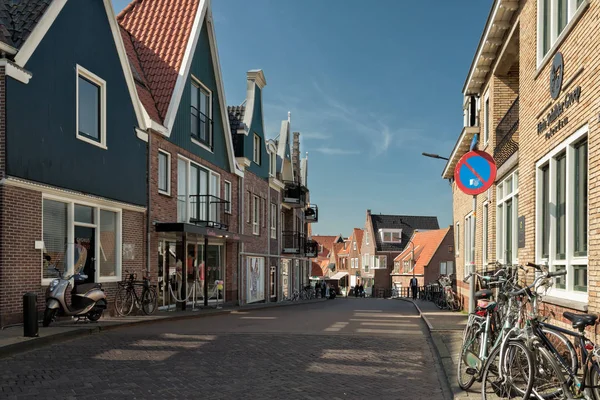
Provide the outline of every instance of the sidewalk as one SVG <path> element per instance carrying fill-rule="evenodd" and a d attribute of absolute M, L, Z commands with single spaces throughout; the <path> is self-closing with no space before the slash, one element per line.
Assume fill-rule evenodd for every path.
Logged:
<path fill-rule="evenodd" d="M 273 303 L 263 303 L 239 307 L 225 306 L 221 309 L 211 308 L 181 311 L 159 311 L 149 316 L 139 315 L 124 317 L 113 317 L 107 316 L 102 318 L 97 322 L 76 322 L 70 319 L 66 319 L 52 323 L 50 327 L 39 327 L 39 336 L 34 338 L 24 337 L 22 325 L 0 329 L 0 358 L 6 357 L 13 354 L 34 349 L 42 346 L 104 331 L 135 325 L 181 320 L 238 313 L 247 311 L 289 306 L 312 304 L 322 302 L 328 299 L 318 299 L 293 302 L 289 301 Z"/>
<path fill-rule="evenodd" d="M 468 318 L 468 314 L 461 312 L 454 312 L 440 309 L 432 302 L 421 300 L 414 300 L 406 298 L 401 298 L 401 300 L 412 302 L 429 329 L 431 337 L 440 358 L 442 362 L 444 371 L 450 387 L 453 393 L 454 399 L 473 399 L 481 397 L 480 390 L 480 384 L 476 382 L 470 390 L 466 392 L 461 389 L 458 385 L 456 376 L 458 357 L 462 343 L 462 334 Z"/>

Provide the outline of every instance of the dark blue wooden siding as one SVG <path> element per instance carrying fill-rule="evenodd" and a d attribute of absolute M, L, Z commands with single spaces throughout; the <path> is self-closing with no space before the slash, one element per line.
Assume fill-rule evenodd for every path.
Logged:
<path fill-rule="evenodd" d="M 262 104 L 262 92 L 260 88 L 255 87 L 254 103 L 252 120 L 249 135 L 245 139 L 244 150 L 246 157 L 253 161 L 254 134 L 258 135 L 261 139 L 261 164 L 259 165 L 253 162 L 248 169 L 256 175 L 267 180 L 269 176 L 269 160 L 265 144 L 265 138 L 263 125 Z"/>
<path fill-rule="evenodd" d="M 9 175 L 135 204 L 146 205 L 146 144 L 135 135 L 136 118 L 102 0 L 89 1 L 68 1 L 25 67 L 34 74 L 28 85 L 7 78 L 7 171 Z M 107 83 L 107 151 L 76 138 L 76 63 L 102 78 Z"/>
<path fill-rule="evenodd" d="M 223 120 L 220 105 L 220 99 L 217 90 L 217 83 L 213 64 L 206 23 L 203 23 L 200 35 L 192 62 L 190 74 L 187 78 L 175 121 L 172 130 L 170 140 L 177 145 L 227 171 L 230 170 L 224 133 Z M 212 92 L 212 112 L 214 139 L 214 149 L 212 153 L 204 148 L 192 142 L 191 137 L 191 119 L 190 115 L 191 105 L 191 74 Z"/>

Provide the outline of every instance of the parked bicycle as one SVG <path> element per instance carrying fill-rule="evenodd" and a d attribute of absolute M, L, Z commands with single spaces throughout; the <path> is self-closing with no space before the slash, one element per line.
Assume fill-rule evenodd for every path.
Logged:
<path fill-rule="evenodd" d="M 150 285 L 150 277 L 145 275 L 141 281 L 136 281 L 137 274 L 126 271 L 128 278 L 123 282 L 119 282 L 119 286 L 115 298 L 115 309 L 117 313 L 122 316 L 127 316 L 133 311 L 134 307 L 142 310 L 144 314 L 149 315 L 153 314 L 156 310 L 158 306 L 158 299 L 155 285 Z M 136 289 L 141 287 L 141 295 L 138 296 L 138 291 Z"/>

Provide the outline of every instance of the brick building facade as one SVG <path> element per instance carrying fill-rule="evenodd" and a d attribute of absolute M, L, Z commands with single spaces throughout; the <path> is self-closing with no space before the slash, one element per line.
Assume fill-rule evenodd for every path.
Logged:
<path fill-rule="evenodd" d="M 598 66 L 598 60 L 592 56 L 597 43 L 595 23 L 600 15 L 600 6 L 594 1 L 566 0 L 564 13 L 559 17 L 556 1 L 541 2 L 530 0 L 517 2 L 495 1 L 464 87 L 466 110 L 464 128 L 444 172 L 444 177 L 450 179 L 457 161 L 468 149 L 468 143 L 475 133 L 480 134 L 479 148 L 493 155 L 499 168 L 495 184 L 488 192 L 477 196 L 476 233 L 472 238 L 468 232 L 473 199 L 459 192 L 453 183 L 457 276 L 463 277 L 472 263 L 480 271 L 496 262 L 503 264 L 547 263 L 551 270 L 567 269 L 566 278 L 555 280 L 554 286 L 544 297 L 544 306 L 555 311 L 556 319 L 561 320 L 562 311 L 597 311 L 597 261 L 592 257 L 596 252 L 597 237 L 595 233 L 595 189 L 591 184 L 596 178 L 597 139 L 594 130 L 598 129 L 597 84 L 594 73 Z M 460 286 L 460 293 L 467 299 L 468 285 Z"/>

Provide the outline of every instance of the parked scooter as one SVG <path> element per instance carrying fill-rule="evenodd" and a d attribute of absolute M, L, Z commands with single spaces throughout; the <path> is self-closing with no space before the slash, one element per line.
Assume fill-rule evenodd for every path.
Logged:
<path fill-rule="evenodd" d="M 93 321 L 99 320 L 107 306 L 106 295 L 100 283 L 84 283 L 88 277 L 83 271 L 87 258 L 87 250 L 81 244 L 75 244 L 73 253 L 74 259 L 74 274 L 67 277 L 62 276 L 67 273 L 66 263 L 64 263 L 65 267 L 63 273 L 57 267 L 57 262 L 51 268 L 58 273 L 59 278 L 52 280 L 46 291 L 46 307 L 43 320 L 43 326 L 46 327 L 55 319 L 58 313 L 67 316 L 72 316 Z M 71 292 L 71 305 L 67 304 L 66 295 L 69 288 L 71 279 L 75 280 Z M 66 256 L 69 250 L 69 245 L 63 254 Z M 51 261 L 50 256 L 46 255 L 46 260 Z"/>

